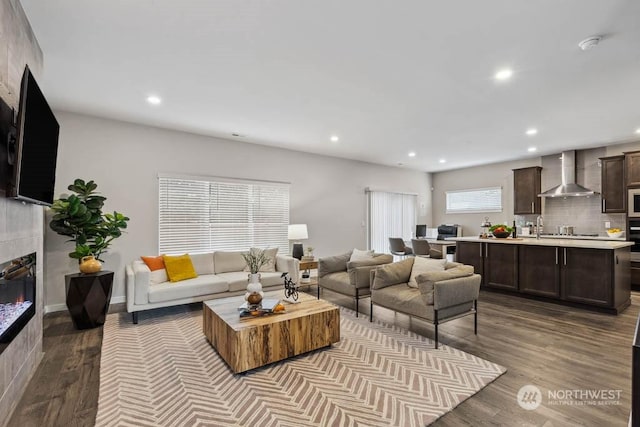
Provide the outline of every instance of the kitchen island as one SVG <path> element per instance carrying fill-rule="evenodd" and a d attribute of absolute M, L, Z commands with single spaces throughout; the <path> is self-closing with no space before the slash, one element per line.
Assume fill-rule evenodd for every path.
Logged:
<path fill-rule="evenodd" d="M 565 304 L 593 308 L 608 312 L 619 313 L 630 305 L 630 249 L 632 242 L 622 241 L 545 238 L 505 238 L 458 237 L 449 239 L 456 242 L 456 260 L 465 264 L 473 265 L 476 273 L 482 275 L 482 288 L 505 291 L 522 296 L 541 298 Z"/>

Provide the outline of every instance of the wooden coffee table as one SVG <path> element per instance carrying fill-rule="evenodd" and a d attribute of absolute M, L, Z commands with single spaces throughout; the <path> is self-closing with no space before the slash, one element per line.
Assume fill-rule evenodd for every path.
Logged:
<path fill-rule="evenodd" d="M 207 301 L 203 303 L 203 330 L 207 339 L 234 372 L 239 373 L 327 346 L 340 341 L 340 322 L 339 309 L 334 305 L 326 301 L 317 299 L 305 294 L 300 294 L 300 303 L 294 304 L 284 303 L 286 311 L 283 313 L 254 318 L 240 318 L 237 307 L 245 300 L 241 297 L 231 299 Z"/>

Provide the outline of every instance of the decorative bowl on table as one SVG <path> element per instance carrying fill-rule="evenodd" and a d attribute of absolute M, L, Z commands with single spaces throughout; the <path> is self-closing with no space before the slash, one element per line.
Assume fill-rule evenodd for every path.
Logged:
<path fill-rule="evenodd" d="M 616 228 L 612 228 L 614 229 L 609 229 L 608 228 L 607 233 L 610 238 L 619 238 L 623 236 L 624 232 L 624 231 L 621 230 Z"/>
<path fill-rule="evenodd" d="M 499 238 L 506 238 L 510 236 L 512 231 L 512 228 L 503 224 L 498 224 L 491 227 L 490 230 L 494 237 Z"/>
<path fill-rule="evenodd" d="M 505 231 L 493 231 L 492 233 L 494 237 L 499 238 L 506 238 L 510 236 L 511 234 L 511 232 Z"/>

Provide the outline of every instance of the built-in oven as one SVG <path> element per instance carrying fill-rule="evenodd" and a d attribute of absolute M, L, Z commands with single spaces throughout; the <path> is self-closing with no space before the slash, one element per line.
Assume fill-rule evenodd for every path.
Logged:
<path fill-rule="evenodd" d="M 640 218 L 640 188 L 628 189 L 628 218 Z"/>
<path fill-rule="evenodd" d="M 631 261 L 640 262 L 640 219 L 629 219 L 629 227 L 628 240 L 635 244 L 631 247 Z"/>

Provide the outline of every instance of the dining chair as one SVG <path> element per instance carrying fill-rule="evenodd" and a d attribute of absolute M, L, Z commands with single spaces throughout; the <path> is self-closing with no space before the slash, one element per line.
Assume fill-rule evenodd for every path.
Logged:
<path fill-rule="evenodd" d="M 436 259 L 443 259 L 443 254 L 441 251 L 431 248 L 429 242 L 423 239 L 412 239 L 412 245 L 413 251 L 416 256 L 428 257 Z"/>
<path fill-rule="evenodd" d="M 394 255 L 402 257 L 405 257 L 409 255 L 413 255 L 413 250 L 407 246 L 402 238 L 391 238 L 390 236 L 389 240 L 390 248 L 390 252 Z"/>

